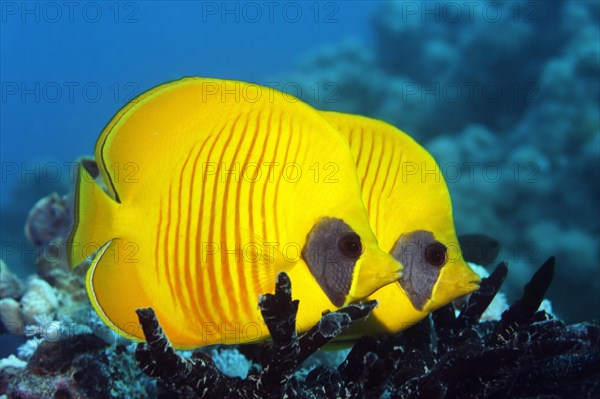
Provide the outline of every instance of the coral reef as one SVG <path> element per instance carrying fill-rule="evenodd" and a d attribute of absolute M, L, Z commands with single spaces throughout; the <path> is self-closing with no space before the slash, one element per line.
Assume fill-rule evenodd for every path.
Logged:
<path fill-rule="evenodd" d="M 37 277 L 32 277 L 28 280 L 26 292 L 20 300 L 21 314 L 26 325 L 36 324 L 36 318 L 42 315 L 47 316 L 51 320 L 54 318 L 58 304 L 58 300 L 54 289 L 45 281 Z"/>
<path fill-rule="evenodd" d="M 55 289 L 45 281 L 36 276 L 31 276 L 28 280 L 22 297 L 18 298 L 9 297 L 0 300 L 0 319 L 6 329 L 13 333 L 24 333 L 24 326 L 38 324 L 38 316 L 49 317 L 51 321 L 55 316 L 58 305 L 58 301 Z"/>
<path fill-rule="evenodd" d="M 25 366 L 23 362 L 13 358 L 12 364 L 0 364 L 0 394 L 5 394 L 9 398 L 70 398 L 74 399 L 93 398 L 103 399 L 110 398 L 146 398 L 154 396 L 154 386 L 150 380 L 144 377 L 136 366 L 132 355 L 126 346 L 110 346 L 105 342 L 92 334 L 78 334 L 63 340 L 42 342 Z"/>
<path fill-rule="evenodd" d="M 215 348 L 210 351 L 210 355 L 215 363 L 215 366 L 225 374 L 231 377 L 247 378 L 246 377 L 252 364 L 245 356 L 236 349 L 227 349 L 223 348 L 219 350 Z"/>
<path fill-rule="evenodd" d="M 554 258 L 550 258 L 539 269 L 525 287 L 522 297 L 503 312 L 499 320 L 480 322 L 482 315 L 497 294 L 507 274 L 508 268 L 503 262 L 483 281 L 479 290 L 473 294 L 457 317 L 452 304 L 441 308 L 424 321 L 395 336 L 364 337 L 356 343 L 343 362 L 336 367 L 319 366 L 307 373 L 294 373 L 299 364 L 355 320 L 366 317 L 374 307 L 372 303 L 349 307 L 323 316 L 321 323 L 304 335 L 297 338 L 294 327 L 298 302 L 291 300 L 291 286 L 286 274 L 279 274 L 274 295 L 264 295 L 259 305 L 274 340 L 261 351 L 261 368 L 250 372 L 247 378 L 228 377 L 219 370 L 210 356 L 199 350 L 188 358 L 175 354 L 151 309 L 142 309 L 137 312 L 148 343 L 137 345 L 136 358 L 143 371 L 172 389 L 169 397 L 192 398 L 218 397 L 233 398 L 257 397 L 274 398 L 377 398 L 530 397 L 544 395 L 563 397 L 595 396 L 600 394 L 600 326 L 591 322 L 567 326 L 539 308 L 554 275 Z"/>
<path fill-rule="evenodd" d="M 175 353 L 164 334 L 152 309 L 139 309 L 138 314 L 148 344 L 139 344 L 136 353 L 136 358 L 142 370 L 148 375 L 157 379 L 166 385 L 180 389 L 187 395 L 206 398 L 219 396 L 229 398 L 258 397 L 266 398 L 297 397 L 311 393 L 299 385 L 299 381 L 293 378 L 293 374 L 298 365 L 318 349 L 340 333 L 353 322 L 367 317 L 376 305 L 374 301 L 345 307 L 335 312 L 326 314 L 316 326 L 299 338 L 295 329 L 298 300 L 291 300 L 291 282 L 285 272 L 278 275 L 274 294 L 266 294 L 260 298 L 259 307 L 272 338 L 272 342 L 265 346 L 261 353 L 261 371 L 250 373 L 246 379 L 226 376 L 215 365 L 212 359 L 205 352 L 197 351 L 188 359 Z"/>
<path fill-rule="evenodd" d="M 91 309 L 85 290 L 85 268 L 71 272 L 66 262 L 64 242 L 71 222 L 67 198 L 54 193 L 39 200 L 33 207 L 25 224 L 26 235 L 35 248 L 37 269 L 38 273 L 28 277 L 25 284 L 3 261 L 0 266 L 2 273 L 0 279 L 0 320 L 4 328 L 14 334 L 26 335 L 28 327 L 33 327 L 33 331 L 45 330 L 55 320 L 64 324 L 80 323 L 85 324 L 89 322 L 89 313 Z"/>
<path fill-rule="evenodd" d="M 385 2 L 372 18 L 373 44 L 356 41 L 326 47 L 308 56 L 296 73 L 281 77 L 280 81 L 296 82 L 302 90 L 295 89 L 302 99 L 318 108 L 363 114 L 388 121 L 416 138 L 434 155 L 450 187 L 458 235 L 484 232 L 500 241 L 502 250 L 496 260 L 505 259 L 511 263 L 511 274 L 505 288 L 510 298 L 516 298 L 523 283 L 536 265 L 550 255 L 575 268 L 556 271 L 561 284 L 548 292 L 558 314 L 567 321 L 589 320 L 590 307 L 586 305 L 597 301 L 600 288 L 600 272 L 596 265 L 600 252 L 600 213 L 595 199 L 600 195 L 600 55 L 600 9 L 598 2 L 566 1 L 483 1 L 471 4 L 452 2 Z M 593 317 L 600 317 L 597 309 Z M 569 295 L 576 290 L 580 295 Z"/>
<path fill-rule="evenodd" d="M 9 298 L 19 298 L 22 296 L 24 288 L 22 282 L 18 276 L 17 276 L 11 271 L 3 260 L 0 260 L 0 299 Z"/>
<path fill-rule="evenodd" d="M 1 300 L 0 301 L 0 320 L 2 321 L 2 325 L 4 329 L 12 334 L 23 334 L 24 323 L 22 314 L 19 303 L 15 299 L 11 298 L 6 298 Z"/>
<path fill-rule="evenodd" d="M 26 234 L 32 228 L 22 226 L 28 214 L 34 217 L 30 220 L 35 222 L 35 215 L 41 213 L 33 209 L 36 204 L 40 205 L 40 199 L 53 192 L 60 193 L 70 192 L 70 185 L 68 178 L 73 172 L 63 163 L 58 160 L 48 160 L 27 160 L 32 169 L 28 175 L 12 183 L 9 175 L 10 196 L 3 197 L 0 209 L 0 234 L 3 246 L 2 259 L 8 264 L 22 277 L 35 272 L 35 260 L 40 257 L 39 250 L 28 240 Z M 60 200 L 56 197 L 49 202 L 63 207 L 64 196 Z M 36 234 L 33 230 L 32 239 Z M 44 166 L 50 168 L 45 171 Z M 58 211 L 56 215 L 62 213 Z"/>
<path fill-rule="evenodd" d="M 526 285 L 522 298 L 509 306 L 499 289 L 507 274 L 507 265 L 501 264 L 490 274 L 483 268 L 473 265 L 484 278 L 480 289 L 457 309 L 452 305 L 441 308 L 424 321 L 397 335 L 361 338 L 351 349 L 331 352 L 320 350 L 354 321 L 367 317 L 376 304 L 371 302 L 349 306 L 325 315 L 314 328 L 299 337 L 295 331 L 295 318 L 299 301 L 292 301 L 290 281 L 284 273 L 278 276 L 275 293 L 261 296 L 259 306 L 272 337 L 271 343 L 233 347 L 207 347 L 188 353 L 177 353 L 171 347 L 151 309 L 139 309 L 138 314 L 148 342 L 135 345 L 119 337 L 101 322 L 89 306 L 81 272 L 70 272 L 62 254 L 63 229 L 52 222 L 58 212 L 39 212 L 35 223 L 40 227 L 35 244 L 43 249 L 37 262 L 39 274 L 30 276 L 25 283 L 3 263 L 0 315 L 6 333 L 28 337 L 8 358 L 0 360 L 0 398 L 92 398 L 123 397 L 142 398 L 253 397 L 278 398 L 381 397 L 424 398 L 533 396 L 540 394 L 556 394 L 562 397 L 600 394 L 600 327 L 593 323 L 567 325 L 553 316 L 548 302 L 543 300 L 554 272 L 554 257 L 547 261 Z M 486 248 L 497 251 L 497 243 L 485 237 L 469 236 L 467 241 L 487 243 Z M 491 262 L 487 253 L 471 253 L 468 258 Z M 53 206 L 61 202 L 41 201 L 38 205 Z"/>
<path fill-rule="evenodd" d="M 70 222 L 68 203 L 64 197 L 52 194 L 36 203 L 29 215 L 26 226 L 27 237 L 35 247 L 38 257 L 36 261 L 38 274 L 28 276 L 26 284 L 3 263 L 0 284 L 0 319 L 5 330 L 11 334 L 30 338 L 16 349 L 17 356 L 13 355 L 0 361 L 0 395 L 10 398 L 103 398 L 116 397 L 147 398 L 156 396 L 154 383 L 137 368 L 133 354 L 134 346 L 117 337 L 97 316 L 89 304 L 84 283 L 85 267 L 71 272 L 65 260 L 64 241 Z"/>
<path fill-rule="evenodd" d="M 42 249 L 52 241 L 55 237 L 64 237 L 68 234 L 71 221 L 71 216 L 69 210 L 67 196 L 59 196 L 56 192 L 43 198 L 36 203 L 28 215 L 25 227 L 25 234 L 28 240 L 35 246 Z"/>

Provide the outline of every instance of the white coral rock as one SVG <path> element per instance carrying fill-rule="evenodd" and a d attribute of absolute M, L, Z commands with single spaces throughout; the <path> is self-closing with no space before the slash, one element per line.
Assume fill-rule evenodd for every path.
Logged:
<path fill-rule="evenodd" d="M 0 298 L 18 298 L 22 295 L 23 291 L 23 285 L 21 281 L 8 267 L 4 261 L 0 260 Z"/>
<path fill-rule="evenodd" d="M 38 338 L 32 338 L 27 341 L 23 344 L 17 348 L 17 354 L 18 358 L 25 361 L 29 360 L 36 350 L 39 345 L 44 339 Z"/>
<path fill-rule="evenodd" d="M 36 317 L 43 316 L 41 317 L 47 316 L 53 319 L 58 305 L 58 300 L 54 289 L 45 281 L 37 277 L 31 277 L 28 281 L 27 291 L 21 300 L 21 309 L 23 319 L 26 325 L 32 325 L 36 324 Z"/>
<path fill-rule="evenodd" d="M 5 328 L 12 334 L 17 334 L 22 335 L 24 328 L 24 321 L 21 312 L 19 303 L 15 299 L 11 298 L 0 299 L 0 319 Z"/>
<path fill-rule="evenodd" d="M 0 370 L 11 367 L 14 368 L 21 369 L 26 367 L 27 363 L 27 362 L 22 360 L 11 354 L 8 358 L 0 359 Z"/>

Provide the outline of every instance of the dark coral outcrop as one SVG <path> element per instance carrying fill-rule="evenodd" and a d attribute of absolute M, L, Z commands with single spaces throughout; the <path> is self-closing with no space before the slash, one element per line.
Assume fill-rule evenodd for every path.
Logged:
<path fill-rule="evenodd" d="M 135 365 L 133 358 L 123 345 L 111 346 L 93 334 L 77 334 L 63 339 L 49 340 L 40 343 L 24 369 L 8 367 L 0 371 L 0 395 L 4 394 L 11 399 L 101 399 L 122 397 L 133 398 L 141 398 L 153 397 L 153 386 L 148 378 L 143 375 Z"/>
<path fill-rule="evenodd" d="M 147 340 L 147 344 L 139 344 L 136 353 L 136 358 L 142 370 L 148 375 L 155 378 L 165 385 L 180 390 L 182 397 L 213 398 L 246 398 L 320 397 L 319 393 L 323 387 L 315 386 L 311 389 L 294 378 L 294 373 L 301 362 L 330 340 L 338 335 L 354 321 L 366 318 L 376 305 L 375 301 L 345 307 L 335 312 L 325 314 L 317 325 L 299 338 L 295 328 L 298 301 L 291 298 L 291 283 L 286 273 L 280 273 L 277 278 L 275 293 L 263 295 L 259 302 L 259 307 L 272 338 L 271 342 L 260 349 L 261 366 L 259 371 L 250 373 L 246 379 L 227 376 L 218 369 L 208 354 L 196 350 L 189 359 L 175 353 L 164 334 L 152 309 L 138 309 L 138 315 Z"/>
<path fill-rule="evenodd" d="M 316 367 L 303 380 L 294 374 L 301 362 L 340 333 L 352 322 L 366 317 L 374 307 L 374 302 L 350 306 L 328 314 L 310 331 L 298 337 L 294 327 L 298 302 L 291 299 L 291 284 L 285 273 L 278 276 L 275 294 L 262 296 L 259 306 L 272 336 L 272 342 L 259 348 L 261 363 L 247 378 L 229 377 L 218 370 L 208 354 L 197 350 L 190 358 L 184 358 L 173 351 L 151 309 L 140 309 L 138 315 L 149 343 L 137 346 L 136 358 L 143 371 L 171 389 L 164 397 L 195 398 L 217 397 L 228 398 L 380 398 L 496 398 L 513 397 L 526 398 L 547 395 L 554 397 L 597 397 L 600 393 L 600 327 L 595 323 L 581 323 L 569 326 L 538 309 L 553 276 L 555 259 L 550 257 L 540 268 L 525 287 L 522 297 L 506 310 L 499 321 L 480 322 L 481 316 L 499 290 L 507 274 L 507 266 L 501 262 L 489 277 L 484 279 L 479 290 L 473 294 L 457 316 L 453 304 L 443 307 L 418 324 L 397 335 L 361 338 L 354 346 L 345 360 L 336 368 Z"/>

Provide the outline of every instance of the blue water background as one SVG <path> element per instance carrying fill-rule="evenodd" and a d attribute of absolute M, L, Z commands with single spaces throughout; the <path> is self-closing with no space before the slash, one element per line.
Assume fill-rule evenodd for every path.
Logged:
<path fill-rule="evenodd" d="M 83 153 L 91 153 L 98 134 L 112 116 L 129 98 L 163 82 L 191 75 L 208 76 L 259 82 L 289 71 L 314 47 L 324 43 L 337 43 L 349 36 L 369 37 L 368 16 L 378 6 L 377 2 L 295 3 L 288 5 L 274 2 L 272 15 L 262 1 L 250 6 L 242 2 L 181 2 L 174 6 L 172 2 L 84 2 L 72 9 L 57 2 L 51 7 L 44 3 L 3 2 L 1 35 L 1 64 L 3 89 L 1 122 L 2 138 L 1 154 L 3 162 L 25 162 L 53 160 L 60 162 L 70 162 Z M 2 184 L 2 206 L 11 200 L 11 184 L 21 183 L 10 174 L 8 185 Z"/>
<path fill-rule="evenodd" d="M 1 97 L 0 124 L 0 152 L 2 163 L 0 194 L 3 244 L 2 257 L 22 276 L 34 271 L 35 252 L 22 233 L 27 213 L 39 198 L 53 191 L 64 193 L 73 185 L 73 166 L 79 156 L 93 154 L 95 141 L 105 125 L 120 108 L 135 96 L 159 84 L 186 76 L 204 76 L 266 83 L 294 70 L 305 56 L 326 42 L 334 45 L 350 37 L 370 40 L 369 17 L 380 4 L 376 2 L 287 2 L 143 2 L 78 2 L 65 4 L 60 2 L 3 2 L 0 42 Z"/>

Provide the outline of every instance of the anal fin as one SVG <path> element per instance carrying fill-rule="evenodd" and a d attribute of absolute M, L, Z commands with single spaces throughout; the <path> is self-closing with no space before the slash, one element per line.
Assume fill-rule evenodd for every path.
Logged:
<path fill-rule="evenodd" d="M 117 238 L 103 245 L 98 251 L 92 261 L 86 277 L 86 287 L 92 305 L 102 320 L 114 331 L 124 337 L 138 341 L 144 341 L 144 335 L 139 323 L 135 309 L 151 306 L 151 304 L 143 288 L 139 272 L 140 265 L 130 255 L 133 244 L 126 240 Z"/>

